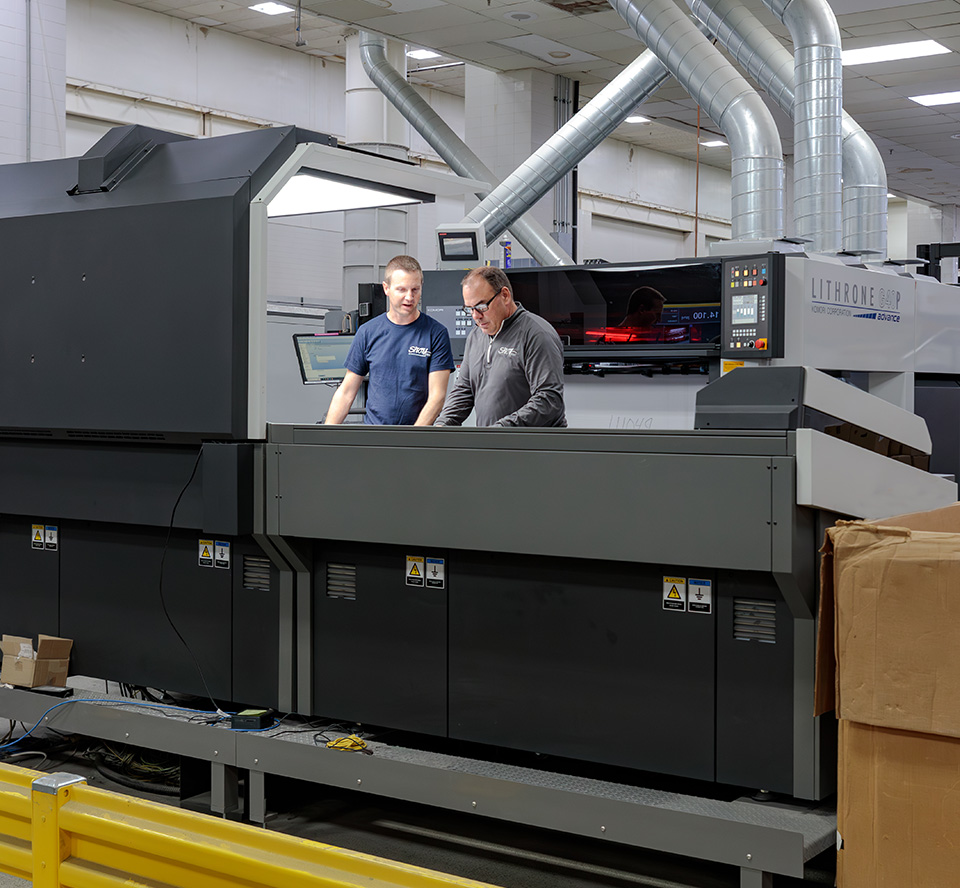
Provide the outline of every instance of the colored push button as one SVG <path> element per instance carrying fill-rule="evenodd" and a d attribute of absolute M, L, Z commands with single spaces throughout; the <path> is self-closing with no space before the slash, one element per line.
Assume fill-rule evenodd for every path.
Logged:
<path fill-rule="evenodd" d="M 754 347 L 759 350 L 765 350 L 768 348 L 768 344 L 766 338 L 756 339 Z"/>

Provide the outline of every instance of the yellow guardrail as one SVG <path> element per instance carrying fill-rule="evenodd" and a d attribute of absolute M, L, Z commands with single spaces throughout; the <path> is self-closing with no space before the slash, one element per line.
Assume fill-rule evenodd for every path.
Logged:
<path fill-rule="evenodd" d="M 0 870 L 33 882 L 35 888 L 117 888 L 121 886 L 171 886 L 177 888 L 334 888 L 338 886 L 402 886 L 406 888 L 485 888 L 481 883 L 277 833 L 87 786 L 83 778 L 67 774 L 49 774 L 0 764 Z"/>

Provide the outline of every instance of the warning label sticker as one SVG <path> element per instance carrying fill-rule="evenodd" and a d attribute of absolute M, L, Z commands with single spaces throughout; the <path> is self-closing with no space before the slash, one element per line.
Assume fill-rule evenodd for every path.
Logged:
<path fill-rule="evenodd" d="M 712 613 L 712 581 L 703 579 L 696 579 L 690 578 L 688 586 L 688 611 L 695 613 Z"/>
<path fill-rule="evenodd" d="M 664 576 L 663 579 L 663 609 L 667 610 L 686 611 L 687 607 L 687 578 L 671 577 Z"/>
<path fill-rule="evenodd" d="M 198 562 L 201 567 L 212 567 L 214 562 L 213 560 L 214 540 L 208 540 L 200 539 L 198 550 Z"/>
<path fill-rule="evenodd" d="M 215 568 L 230 569 L 230 543 L 223 541 L 215 541 L 214 548 L 214 564 Z"/>
<path fill-rule="evenodd" d="M 44 529 L 44 548 L 48 550 L 58 551 L 58 526 L 50 525 L 46 525 Z"/>
<path fill-rule="evenodd" d="M 445 560 L 443 559 L 426 557 L 426 587 L 445 589 Z"/>
<path fill-rule="evenodd" d="M 406 556 L 406 570 L 405 581 L 407 585 L 416 586 L 424 586 L 425 560 L 423 556 Z"/>
<path fill-rule="evenodd" d="M 44 525 L 40 524 L 32 524 L 31 541 L 32 548 L 42 550 L 44 547 Z"/>

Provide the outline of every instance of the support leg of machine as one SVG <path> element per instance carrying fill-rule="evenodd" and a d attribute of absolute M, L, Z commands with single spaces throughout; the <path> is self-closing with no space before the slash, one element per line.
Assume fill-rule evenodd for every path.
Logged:
<path fill-rule="evenodd" d="M 217 762 L 211 762 L 211 813 L 225 817 L 240 811 L 239 796 L 239 776 L 237 767 L 224 765 Z"/>
<path fill-rule="evenodd" d="M 772 888 L 773 882 L 773 878 L 772 873 L 741 867 L 740 872 L 740 888 Z"/>
<path fill-rule="evenodd" d="M 261 826 L 265 826 L 266 820 L 265 775 L 263 771 L 249 770 L 247 778 L 247 796 L 248 816 L 251 823 Z"/>

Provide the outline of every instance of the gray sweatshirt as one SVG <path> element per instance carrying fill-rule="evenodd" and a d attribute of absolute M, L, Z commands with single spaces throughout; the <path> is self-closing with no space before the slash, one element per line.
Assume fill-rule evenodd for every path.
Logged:
<path fill-rule="evenodd" d="M 566 426 L 563 396 L 563 361 L 561 340 L 552 326 L 542 318 L 525 310 L 518 303 L 518 310 L 503 322 L 498 333 L 491 337 L 476 327 L 468 337 L 458 379 L 435 424 L 460 426 L 475 407 L 477 426 Z"/>

